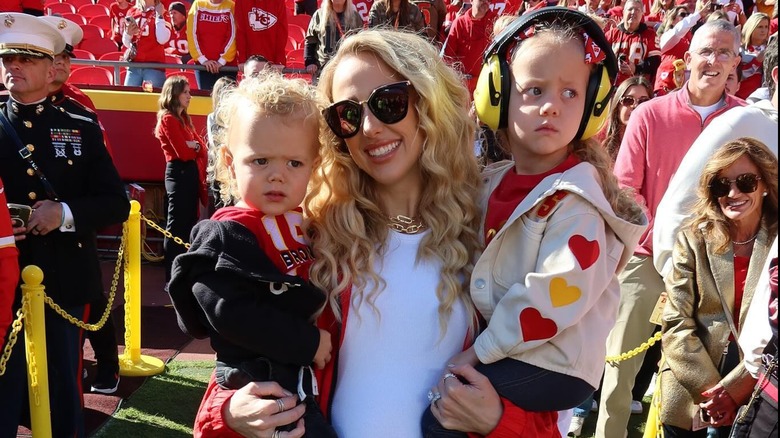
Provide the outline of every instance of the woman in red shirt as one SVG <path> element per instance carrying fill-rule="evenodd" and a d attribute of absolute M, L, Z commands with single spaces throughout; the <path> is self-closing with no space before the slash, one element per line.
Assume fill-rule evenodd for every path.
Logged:
<path fill-rule="evenodd" d="M 166 11 L 160 0 L 136 0 L 135 6 L 126 13 L 126 25 L 122 39 L 122 44 L 130 50 L 135 49 L 135 54 L 131 60 L 135 62 L 156 63 L 165 63 L 165 48 L 171 35 L 170 25 L 164 15 Z M 140 87 L 144 81 L 150 81 L 153 87 L 161 88 L 165 80 L 165 69 L 142 68 L 130 66 L 123 85 Z"/>
<path fill-rule="evenodd" d="M 192 228 L 198 220 L 198 203 L 201 199 L 206 206 L 205 170 L 207 159 L 207 149 L 205 143 L 196 131 L 187 110 L 191 99 L 189 84 L 185 76 L 176 75 L 168 78 L 163 85 L 160 97 L 155 135 L 160 141 L 166 161 L 165 182 L 168 204 L 166 230 L 176 237 L 188 240 Z M 166 274 L 166 281 L 170 280 L 170 271 L 173 260 L 177 255 L 185 252 L 185 248 L 167 237 L 164 241 L 164 250 Z"/>

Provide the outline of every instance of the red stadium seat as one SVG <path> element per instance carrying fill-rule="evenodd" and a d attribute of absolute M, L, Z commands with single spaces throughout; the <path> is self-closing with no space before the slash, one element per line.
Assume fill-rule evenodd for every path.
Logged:
<path fill-rule="evenodd" d="M 83 33 L 83 40 L 94 39 L 102 39 L 105 37 L 103 29 L 98 26 L 91 24 L 81 25 Z"/>
<path fill-rule="evenodd" d="M 298 42 L 292 36 L 288 36 L 287 46 L 286 44 L 285 52 L 289 52 L 298 49 Z"/>
<path fill-rule="evenodd" d="M 306 31 L 300 26 L 293 24 L 288 24 L 288 36 L 289 36 L 295 39 L 297 47 L 303 47 L 305 39 Z"/>
<path fill-rule="evenodd" d="M 98 85 L 113 85 L 113 77 L 111 73 L 104 68 L 98 67 L 83 67 L 72 71 L 69 80 L 70 82 L 75 84 Z"/>
<path fill-rule="evenodd" d="M 167 69 L 166 72 L 166 77 L 177 75 L 181 75 L 186 77 L 190 86 L 190 90 L 199 90 L 197 83 L 196 75 L 194 70 L 181 70 L 181 71 L 173 69 Z"/>
<path fill-rule="evenodd" d="M 78 11 L 82 6 L 92 4 L 92 0 L 63 0 L 64 3 L 67 3 L 72 5 Z"/>
<path fill-rule="evenodd" d="M 89 3 L 79 7 L 78 9 L 78 13 L 88 18 L 99 16 L 109 16 L 109 10 L 106 6 L 98 4 L 93 4 Z"/>
<path fill-rule="evenodd" d="M 117 45 L 112 41 L 108 39 L 85 39 L 80 43 L 79 48 L 90 51 L 98 58 L 106 53 L 118 51 Z"/>
<path fill-rule="evenodd" d="M 99 27 L 104 31 L 104 35 L 109 36 L 111 31 L 111 20 L 109 16 L 94 16 L 88 19 L 88 24 L 95 25 Z"/>
<path fill-rule="evenodd" d="M 304 62 L 304 48 L 300 48 L 287 52 L 286 58 L 286 66 L 293 68 L 290 63 Z"/>
<path fill-rule="evenodd" d="M 300 78 L 305 80 L 310 83 L 312 82 L 312 76 L 307 73 L 284 73 L 283 76 L 287 78 L 293 79 Z M 305 69 L 304 62 L 302 61 L 291 61 L 290 62 L 288 58 L 287 67 L 291 69 L 301 69 L 301 70 Z"/>
<path fill-rule="evenodd" d="M 87 21 L 85 17 L 77 13 L 62 13 L 61 15 L 62 17 L 74 22 L 79 25 L 86 25 Z"/>
<path fill-rule="evenodd" d="M 46 15 L 61 14 L 66 14 L 64 13 L 72 14 L 76 13 L 75 7 L 70 4 L 66 3 L 60 3 L 55 2 L 45 5 L 45 11 Z"/>
<path fill-rule="evenodd" d="M 107 7 L 111 7 L 109 6 L 117 0 L 98 0 L 94 3 L 103 5 Z M 132 4 L 131 5 L 132 7 Z"/>
<path fill-rule="evenodd" d="M 77 59 L 95 60 L 96 58 L 93 53 L 87 50 L 80 49 L 78 48 L 74 48 L 73 51 L 74 54 Z"/>
<path fill-rule="evenodd" d="M 288 15 L 288 25 L 296 25 L 301 27 L 302 29 L 307 30 L 310 22 L 311 16 L 304 14 L 297 15 Z"/>
<path fill-rule="evenodd" d="M 108 52 L 101 55 L 98 59 L 102 61 L 120 61 L 125 52 L 122 51 L 115 51 L 111 52 Z"/>

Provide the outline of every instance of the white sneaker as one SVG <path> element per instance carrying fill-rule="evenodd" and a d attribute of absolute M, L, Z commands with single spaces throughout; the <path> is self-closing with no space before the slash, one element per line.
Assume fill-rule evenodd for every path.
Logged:
<path fill-rule="evenodd" d="M 647 390 L 645 394 L 644 395 L 645 397 L 654 395 L 653 394 L 656 386 L 657 373 L 654 373 L 651 380 Z"/>
<path fill-rule="evenodd" d="M 581 435 L 582 429 L 585 419 L 584 417 L 574 416 L 571 421 L 567 436 L 579 437 Z"/>
<path fill-rule="evenodd" d="M 595 413 L 599 410 L 597 401 L 595 400 L 596 399 L 592 400 L 592 403 L 591 407 L 590 412 Z"/>
<path fill-rule="evenodd" d="M 631 403 L 631 414 L 642 414 L 643 412 L 643 406 L 641 402 L 634 399 Z"/>

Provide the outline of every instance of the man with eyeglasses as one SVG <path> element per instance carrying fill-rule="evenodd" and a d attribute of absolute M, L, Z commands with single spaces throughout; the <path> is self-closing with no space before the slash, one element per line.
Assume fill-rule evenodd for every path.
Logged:
<path fill-rule="evenodd" d="M 671 255 L 677 233 L 688 215 L 685 207 L 695 199 L 695 189 L 698 178 L 712 154 L 723 144 L 741 137 L 752 137 L 762 142 L 777 155 L 778 143 L 778 93 L 777 89 L 778 77 L 778 42 L 776 36 L 770 40 L 765 52 L 764 69 L 764 85 L 768 87 L 771 98 L 767 100 L 761 100 L 748 106 L 735 108 L 718 118 L 718 123 L 710 125 L 701 133 L 685 156 L 670 183 L 667 191 L 659 205 L 659 211 L 664 213 L 656 218 L 654 239 L 654 264 L 660 274 L 665 276 L 671 269 Z"/>
<path fill-rule="evenodd" d="M 620 277 L 621 299 L 617 321 L 607 340 L 607 356 L 617 355 L 635 348 L 650 338 L 657 326 L 648 321 L 665 286 L 653 263 L 654 218 L 671 178 L 688 150 L 704 128 L 729 109 L 744 105 L 744 101 L 724 93 L 728 74 L 739 62 L 739 35 L 733 25 L 722 20 L 705 23 L 694 35 L 689 50 L 685 53 L 684 60 L 690 70 L 690 78 L 680 89 L 642 104 L 632 113 L 615 163 L 615 173 L 621 186 L 633 189 L 638 202 L 645 207 L 651 224 Z M 624 436 L 630 413 L 632 385 L 644 358 L 643 352 L 633 358 L 623 361 L 616 367 L 606 366 L 596 433 L 597 437 L 611 438 Z M 661 420 L 678 426 L 679 418 L 666 418 Z"/>

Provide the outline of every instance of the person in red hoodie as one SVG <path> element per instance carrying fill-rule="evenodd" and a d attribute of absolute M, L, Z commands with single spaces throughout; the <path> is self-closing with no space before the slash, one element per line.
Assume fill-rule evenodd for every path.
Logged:
<path fill-rule="evenodd" d="M 446 61 L 457 70 L 467 77 L 468 92 L 472 95 L 482 66 L 482 54 L 492 39 L 493 24 L 497 15 L 489 9 L 490 0 L 474 0 L 469 11 L 455 18 L 443 47 L 443 51 Z"/>
<path fill-rule="evenodd" d="M 6 201 L 2 180 L 0 180 L 0 348 L 4 348 L 6 334 L 10 329 L 13 318 L 12 308 L 19 276 L 18 251 L 15 244 L 12 221 Z"/>
<path fill-rule="evenodd" d="M 331 133 L 321 149 L 322 171 L 315 173 L 303 208 L 312 223 L 307 231 L 316 257 L 309 274 L 313 285 L 329 292 L 327 304 L 317 324 L 332 335 L 334 356 L 318 376 L 320 406 L 341 438 L 421 436 L 419 413 L 429 405 L 424 394 L 443 378 L 440 366 L 470 343 L 476 324 L 476 312 L 467 296 L 468 271 L 479 248 L 479 169 L 472 155 L 474 126 L 468 114 L 468 95 L 459 78 L 437 55 L 437 50 L 419 34 L 382 30 L 367 30 L 345 39 L 321 75 L 319 87 L 332 103 L 324 112 Z M 251 383 L 234 392 L 220 388 L 212 378 L 195 422 L 195 437 L 275 436 L 302 437 L 305 425 L 282 433 L 276 428 L 297 421 L 306 409 L 291 392 L 272 382 Z M 500 399 L 486 377 L 467 364 L 452 369 L 470 383 L 449 395 L 460 411 L 455 413 L 465 429 L 491 436 L 561 437 L 556 426 L 557 413 L 527 413 Z"/>
<path fill-rule="evenodd" d="M 270 64 L 282 69 L 286 64 L 286 48 L 288 37 L 288 30 L 287 9 L 284 1 L 272 0 L 242 0 L 235 3 L 234 13 L 236 24 L 236 38 L 237 60 L 240 71 L 248 58 L 253 55 L 260 55 Z"/>
<path fill-rule="evenodd" d="M 160 94 L 155 137 L 159 140 L 166 161 L 165 184 L 168 202 L 166 230 L 174 236 L 187 239 L 198 218 L 198 202 L 208 205 L 205 181 L 205 167 L 207 159 L 207 145 L 196 131 L 187 110 L 191 99 L 189 84 L 185 76 L 175 75 L 166 79 Z M 172 260 L 178 255 L 185 252 L 186 248 L 174 242 L 172 238 L 166 237 L 164 241 L 165 274 L 166 282 L 170 279 Z"/>
<path fill-rule="evenodd" d="M 135 55 L 130 60 L 134 62 L 165 63 L 165 48 L 171 35 L 170 25 L 165 17 L 166 10 L 160 0 L 136 0 L 136 4 L 126 15 L 126 25 L 123 35 L 123 44 L 130 52 L 135 51 Z M 166 77 L 164 69 L 146 68 L 135 67 L 131 65 L 128 70 L 124 85 L 138 87 L 142 85 L 144 81 L 150 81 L 153 87 L 162 87 Z"/>

